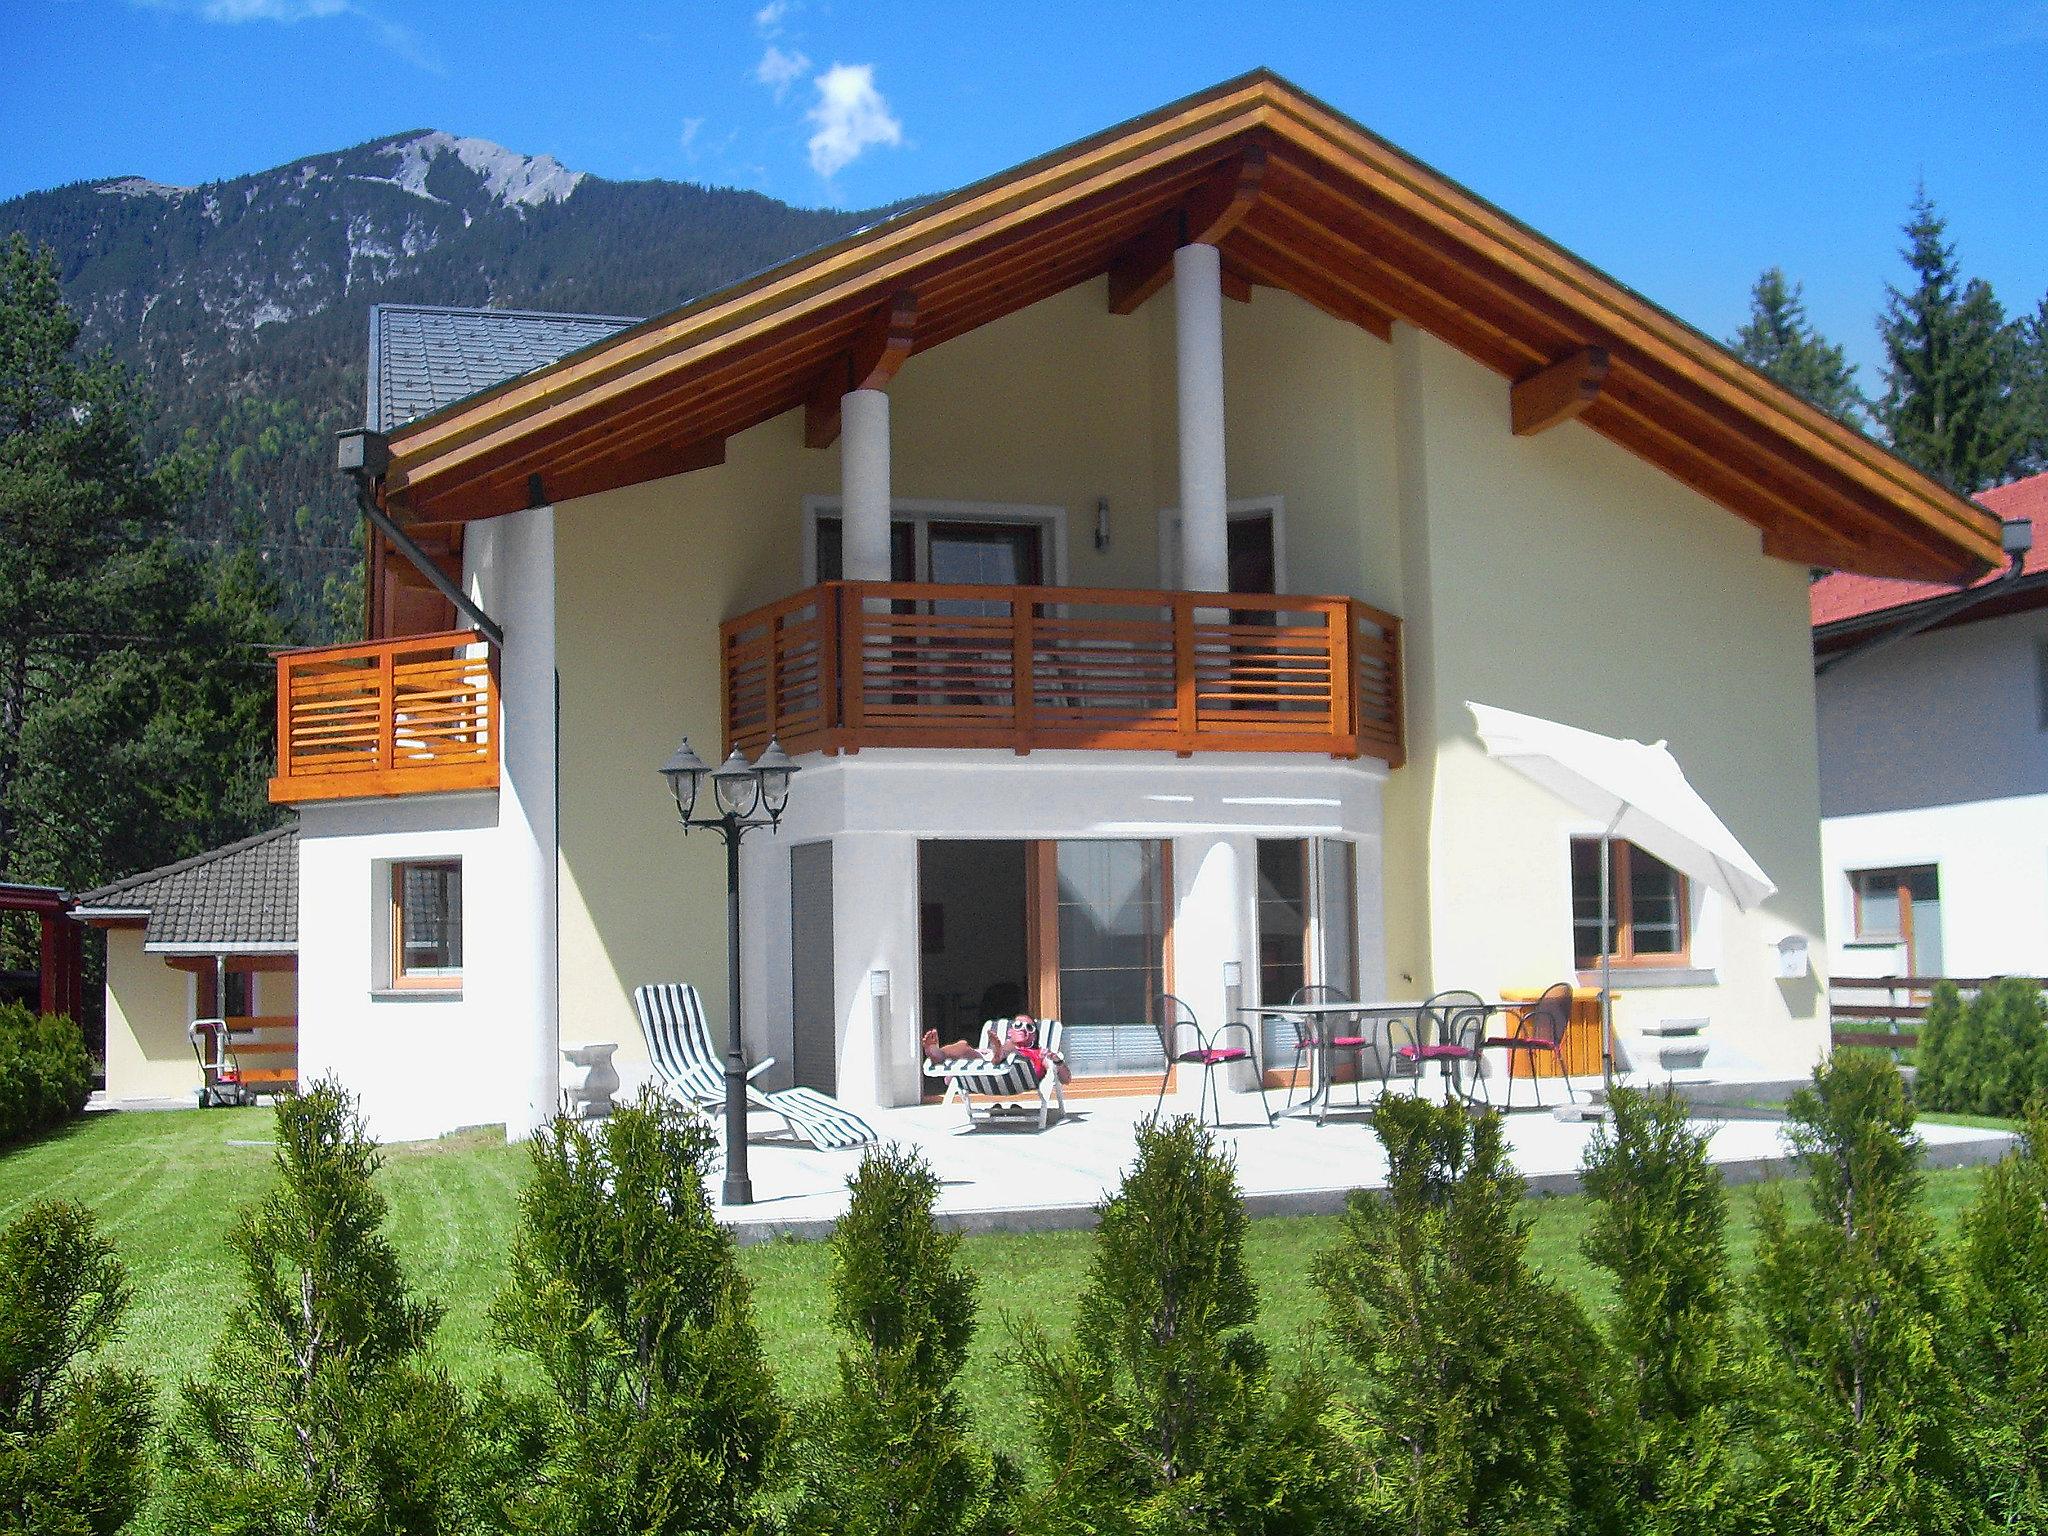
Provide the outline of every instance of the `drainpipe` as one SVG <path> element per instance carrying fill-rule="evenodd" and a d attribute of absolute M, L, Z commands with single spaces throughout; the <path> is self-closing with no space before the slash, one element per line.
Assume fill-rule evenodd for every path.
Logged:
<path fill-rule="evenodd" d="M 362 512 L 379 533 L 476 629 L 494 645 L 503 648 L 504 630 L 407 535 L 379 504 L 375 491 L 389 462 L 388 442 L 382 434 L 366 429 L 353 429 L 339 434 L 338 466 L 352 480 Z"/>
<path fill-rule="evenodd" d="M 1856 645 L 1815 662 L 1814 673 L 1817 677 L 1847 663 L 1904 640 L 2010 589 L 2023 572 L 2026 558 L 2033 544 L 2033 526 L 2025 519 L 2008 519 L 2002 523 L 2001 545 L 2008 558 L 2008 566 L 1991 582 L 1963 589 L 1928 606 L 1923 612 Z"/>

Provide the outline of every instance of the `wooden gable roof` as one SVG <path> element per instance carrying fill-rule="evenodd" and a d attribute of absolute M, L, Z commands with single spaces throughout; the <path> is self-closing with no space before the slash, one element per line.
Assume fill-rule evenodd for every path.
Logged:
<path fill-rule="evenodd" d="M 1999 559 L 1997 519 L 1733 358 L 1728 350 L 1471 193 L 1271 74 L 1261 71 L 1202 93 L 869 228 L 399 429 L 392 437 L 386 499 L 419 523 L 455 523 L 719 463 L 725 437 L 807 404 L 813 441 L 830 441 L 837 396 L 853 384 L 885 380 L 905 358 L 1106 272 L 1112 309 L 1130 310 L 1167 280 L 1173 246 L 1195 238 L 1221 247 L 1227 287 L 1273 285 L 1385 338 L 1397 318 L 1434 334 L 1515 384 L 1514 429 L 1529 432 L 1570 415 L 1759 527 L 1769 554 L 1831 568 L 1943 581 L 1968 580 Z"/>

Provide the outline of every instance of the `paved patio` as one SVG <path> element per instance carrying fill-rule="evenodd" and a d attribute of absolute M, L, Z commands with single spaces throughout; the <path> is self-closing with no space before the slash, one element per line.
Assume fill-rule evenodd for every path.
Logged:
<path fill-rule="evenodd" d="M 970 1128 L 959 1105 L 889 1109 L 869 1116 L 885 1140 L 920 1148 L 943 1182 L 938 1207 L 944 1224 L 962 1231 L 1040 1230 L 1092 1226 L 1094 1207 L 1117 1182 L 1132 1153 L 1134 1127 L 1153 1107 L 1149 1097 L 1070 1099 L 1071 1114 L 1038 1132 L 1035 1114 L 1001 1126 Z M 1239 1180 L 1254 1215 L 1340 1212 L 1352 1189 L 1383 1187 L 1387 1164 L 1363 1111 L 1342 1104 L 1320 1128 L 1309 1118 L 1282 1117 L 1265 1127 L 1256 1096 L 1224 1094 L 1222 1138 L 1237 1154 Z M 721 1207 L 721 1216 L 748 1242 L 780 1235 L 824 1236 L 846 1205 L 845 1182 L 859 1164 L 856 1152 L 823 1153 L 769 1136 L 780 1122 L 757 1114 L 750 1158 L 756 1200 L 750 1207 Z M 1506 1126 L 1514 1162 L 1534 1190 L 1564 1194 L 1578 1188 L 1578 1168 L 1592 1134 L 1592 1124 L 1517 1109 Z M 1712 1156 L 1732 1182 L 1755 1180 L 1787 1165 L 1782 1121 L 1768 1118 L 1710 1119 Z M 2011 1140 L 2001 1132 L 1922 1124 L 1930 1166 L 1952 1166 L 1996 1160 Z"/>

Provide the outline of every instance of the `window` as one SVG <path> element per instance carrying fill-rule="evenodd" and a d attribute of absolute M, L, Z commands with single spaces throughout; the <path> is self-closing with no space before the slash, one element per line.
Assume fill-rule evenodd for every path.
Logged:
<path fill-rule="evenodd" d="M 1355 853 L 1349 841 L 1318 839 L 1261 839 L 1257 845 L 1257 886 L 1258 1002 L 1269 1005 L 1290 1002 L 1303 985 L 1326 985 L 1355 1000 L 1358 991 L 1355 897 Z M 1261 1054 L 1269 1073 L 1292 1058 L 1297 1041 L 1295 1026 L 1283 1018 L 1264 1018 Z"/>
<path fill-rule="evenodd" d="M 460 860 L 402 862 L 392 866 L 392 986 L 397 987 L 459 987 L 462 969 L 462 888 Z"/>
<path fill-rule="evenodd" d="M 1850 873 L 1853 902 L 1853 929 L 1856 942 L 1899 945 L 1909 973 L 1915 976 L 1940 976 L 1942 972 L 1941 918 L 1938 867 L 1929 865 L 1857 871 Z"/>
<path fill-rule="evenodd" d="M 1618 839 L 1611 843 L 1612 958 L 1615 964 L 1685 965 L 1689 958 L 1689 894 L 1684 876 L 1646 852 Z M 1599 838 L 1573 838 L 1571 852 L 1574 956 L 1579 969 L 1592 969 L 1601 963 L 1602 912 Z"/>

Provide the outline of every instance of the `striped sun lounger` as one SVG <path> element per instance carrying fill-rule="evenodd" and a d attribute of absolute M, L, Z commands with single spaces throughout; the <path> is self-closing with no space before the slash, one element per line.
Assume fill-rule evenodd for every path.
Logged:
<path fill-rule="evenodd" d="M 636 988 L 635 1003 L 651 1062 L 670 1091 L 687 1101 L 711 1111 L 723 1107 L 726 1095 L 724 1062 L 712 1042 L 697 989 L 691 984 L 662 983 Z M 748 1105 L 780 1116 L 793 1136 L 823 1150 L 851 1149 L 878 1142 L 877 1132 L 866 1121 L 829 1096 L 804 1086 L 770 1091 L 756 1087 L 751 1080 L 774 1063 L 769 1057 L 748 1069 Z"/>
<path fill-rule="evenodd" d="M 1056 1071 L 1048 1070 L 1042 1079 L 1023 1058 L 1013 1055 L 1001 1063 L 982 1059 L 924 1063 L 924 1076 L 947 1083 L 941 1103 L 960 1101 L 965 1107 L 971 1124 L 987 1124 L 1004 1111 L 1030 1108 L 1028 1100 L 1036 1099 L 1039 1130 L 1044 1130 L 1052 1113 L 1066 1114 L 1063 1086 Z M 1055 1055 L 1060 1050 L 1063 1031 L 1059 1021 L 1039 1021 L 1041 1047 Z M 985 1052 L 992 1051 L 997 1021 L 989 1021 L 984 1023 L 977 1048 Z"/>

